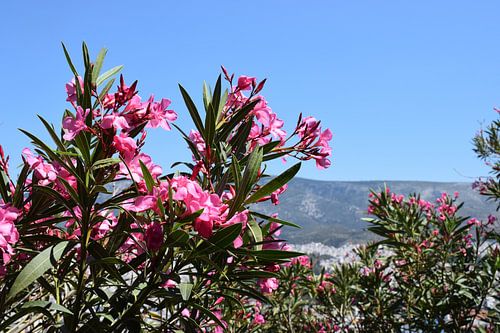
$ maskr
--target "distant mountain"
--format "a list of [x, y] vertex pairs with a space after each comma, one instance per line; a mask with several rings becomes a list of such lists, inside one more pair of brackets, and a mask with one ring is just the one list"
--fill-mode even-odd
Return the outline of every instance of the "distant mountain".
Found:
[[303, 229], [297, 229], [286, 227], [281, 236], [293, 244], [303, 244], [311, 242], [319, 242], [327, 245], [338, 246], [348, 243], [363, 243], [372, 238], [372, 234], [366, 231], [367, 224], [360, 219], [367, 216], [368, 194], [370, 190], [383, 188], [384, 183], [394, 192], [407, 195], [413, 193], [420, 193], [423, 199], [434, 201], [443, 192], [453, 193], [456, 191], [460, 193], [459, 200], [465, 202], [464, 206], [461, 210], [461, 215], [484, 218], [491, 214], [495, 214], [496, 205], [491, 202], [486, 202], [485, 198], [472, 190], [470, 183], [457, 183], [406, 181], [361, 181], [357, 182], [333, 181], [320, 181], [297, 178], [289, 183], [288, 190], [280, 196], [281, 205], [275, 206], [265, 203], [259, 204], [259, 210], [266, 214], [278, 213], [280, 218], [301, 225]]

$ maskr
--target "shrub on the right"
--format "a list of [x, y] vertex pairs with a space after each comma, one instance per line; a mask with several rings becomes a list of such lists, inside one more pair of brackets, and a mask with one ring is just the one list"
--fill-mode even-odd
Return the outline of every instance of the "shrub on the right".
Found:
[[[499, 228], [495, 212], [485, 220], [460, 215], [459, 193], [449, 194], [444, 193], [434, 201], [427, 201], [417, 194], [406, 196], [394, 193], [387, 188], [370, 193], [368, 212], [372, 217], [366, 219], [369, 230], [379, 236], [379, 241], [356, 249], [358, 261], [335, 265], [331, 271], [315, 275], [310, 265], [297, 261], [286, 269], [280, 271], [280, 280], [285, 281], [270, 297], [274, 306], [264, 305], [259, 308], [260, 324], [252, 326], [254, 333], [260, 330], [278, 332], [437, 332], [497, 332], [500, 327], [500, 267]], [[487, 198], [500, 203], [500, 142], [499, 138], [500, 120], [496, 120], [474, 137], [474, 152], [491, 167], [491, 176], [479, 180], [473, 185]]]

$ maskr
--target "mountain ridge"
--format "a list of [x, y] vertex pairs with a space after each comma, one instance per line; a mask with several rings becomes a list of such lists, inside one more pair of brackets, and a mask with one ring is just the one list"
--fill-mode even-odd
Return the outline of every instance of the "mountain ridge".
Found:
[[487, 202], [485, 197], [480, 195], [472, 189], [472, 182], [407, 181], [397, 180], [325, 181], [296, 177], [290, 182], [287, 190], [280, 197], [280, 204], [276, 206], [269, 203], [262, 203], [257, 206], [259, 211], [266, 214], [278, 213], [279, 217], [302, 226], [302, 229], [284, 228], [282, 237], [292, 243], [299, 244], [318, 242], [332, 246], [340, 246], [351, 243], [363, 243], [374, 238], [372, 234], [366, 230], [367, 224], [360, 219], [367, 216], [368, 196], [370, 189], [377, 191], [387, 185], [392, 192], [406, 195], [414, 193], [420, 193], [423, 199], [433, 201], [440, 196], [442, 192], [450, 193], [459, 192], [459, 202], [464, 202], [464, 206], [460, 211], [463, 216], [471, 216], [484, 219], [490, 214], [497, 215], [496, 206], [493, 202]]

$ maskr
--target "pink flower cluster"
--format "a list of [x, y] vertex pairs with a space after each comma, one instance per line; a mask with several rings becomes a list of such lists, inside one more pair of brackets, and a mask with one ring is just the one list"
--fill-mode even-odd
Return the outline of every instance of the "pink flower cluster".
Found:
[[18, 217], [19, 213], [18, 209], [14, 208], [9, 205], [0, 205], [0, 255], [1, 253], [0, 262], [0, 277], [6, 274], [6, 270], [5, 265], [9, 263], [13, 254], [15, 253], [11, 245], [15, 245], [19, 240], [19, 234], [16, 227], [14, 223]]
[[[221, 197], [214, 193], [203, 190], [197, 182], [191, 180], [184, 176], [179, 176], [174, 178], [170, 181], [170, 185], [173, 191], [173, 199], [183, 202], [186, 208], [185, 214], [189, 215], [201, 211], [201, 214], [195, 219], [194, 226], [195, 230], [199, 232], [204, 238], [209, 238], [212, 234], [214, 227], [225, 227], [237, 223], [242, 223], [244, 228], [246, 227], [248, 210], [243, 211], [236, 214], [228, 220], [229, 206], [222, 201]], [[235, 246], [241, 245], [241, 237], [235, 241]]]
[[257, 121], [253, 122], [249, 137], [254, 147], [256, 144], [263, 145], [269, 143], [272, 138], [279, 140], [283, 144], [286, 138], [287, 133], [283, 130], [284, 122], [280, 119], [277, 116], [268, 105], [263, 96], [256, 96], [255, 99], [259, 99], [252, 112], [252, 113]]
[[[159, 101], [155, 101], [153, 95], [145, 102], [141, 102], [141, 97], [137, 95], [136, 86], [137, 82], [135, 82], [129, 87], [124, 82], [123, 77], [121, 77], [117, 92], [113, 94], [107, 94], [100, 103], [102, 109], [97, 109], [90, 112], [90, 109], [84, 110], [77, 104], [76, 91], [76, 86], [74, 80], [66, 85], [68, 100], [72, 103], [76, 110], [75, 116], [70, 115], [64, 118], [63, 123], [64, 139], [70, 141], [75, 139], [79, 133], [83, 131], [92, 132], [102, 137], [101, 131], [105, 131], [114, 135], [112, 142], [114, 147], [126, 161], [132, 160], [137, 153], [138, 149], [138, 143], [129, 135], [131, 131], [143, 125], [147, 128], [155, 128], [160, 127], [166, 130], [171, 130], [169, 122], [174, 122], [177, 118], [177, 114], [172, 110], [168, 109], [171, 103], [170, 100], [163, 98]], [[90, 115], [92, 119], [89, 126], [89, 119]], [[117, 131], [121, 131], [118, 135]]]
[[[103, 239], [117, 224], [118, 223], [117, 218], [113, 211], [105, 210], [106, 211], [101, 211], [96, 214], [99, 218], [99, 222], [95, 223], [92, 227], [91, 233], [90, 237], [95, 240]], [[67, 237], [70, 239], [77, 238], [81, 237], [80, 221], [82, 217], [82, 213], [80, 207], [76, 207], [71, 211], [67, 211], [63, 213], [63, 216], [69, 217], [65, 224], [66, 229], [71, 230]]]
[[330, 129], [322, 130], [320, 123], [321, 122], [310, 116], [302, 119], [296, 129], [296, 132], [301, 140], [298, 145], [299, 148], [303, 150], [308, 159], [313, 158], [316, 162], [317, 169], [326, 169], [331, 165], [331, 161], [327, 158], [332, 155], [332, 150], [328, 142], [332, 140], [332, 134]]
[[69, 196], [65, 187], [62, 183], [61, 178], [65, 181], [72, 187], [76, 189], [76, 178], [67, 170], [54, 160], [52, 163], [46, 161], [40, 156], [34, 156], [30, 149], [26, 148], [22, 151], [24, 160], [34, 172], [34, 179], [38, 181], [36, 185], [46, 186], [53, 185], [56, 190], [67, 197]]

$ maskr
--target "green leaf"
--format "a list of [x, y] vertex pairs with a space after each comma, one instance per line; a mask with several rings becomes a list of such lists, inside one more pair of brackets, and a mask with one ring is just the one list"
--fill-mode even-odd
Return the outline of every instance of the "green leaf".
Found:
[[53, 260], [58, 261], [63, 253], [69, 241], [63, 241], [55, 245], [48, 247], [32, 259], [21, 271], [16, 278], [5, 300], [10, 300], [21, 291], [28, 287], [32, 283], [44, 274], [48, 270], [53, 267]]
[[253, 220], [249, 220], [247, 224], [256, 244], [254, 248], [259, 251], [263, 248], [261, 243], [263, 240], [262, 231], [259, 225], [256, 221], [252, 219]]
[[203, 138], [205, 138], [205, 133], [202, 121], [198, 111], [194, 103], [189, 95], [185, 89], [179, 84], [179, 88], [187, 108], [196, 127], [198, 131], [199, 131]]
[[210, 90], [206, 82], [203, 82], [203, 100], [205, 109], [207, 110], [209, 105], [211, 102], [212, 98]]
[[107, 53], [107, 49], [103, 48], [102, 48], [99, 53], [96, 59], [92, 72], [92, 83], [95, 84], [102, 68], [102, 67], [104, 60], [105, 57]]
[[10, 199], [8, 193], [8, 188], [7, 186], [5, 174], [3, 170], [0, 170], [0, 190], [1, 196], [4, 202], [6, 203], [10, 202]]
[[70, 310], [63, 306], [59, 304], [48, 301], [39, 300], [37, 301], [33, 301], [24, 303], [21, 307], [22, 308], [40, 307], [49, 310], [54, 310], [60, 312], [61, 312], [72, 315], [73, 314]]
[[231, 172], [233, 176], [234, 183], [236, 188], [239, 188], [241, 183], [241, 168], [239, 163], [238, 160], [235, 155], [232, 155], [231, 160], [232, 161], [231, 166]]
[[167, 242], [166, 242], [169, 246], [170, 247], [182, 246], [186, 244], [189, 239], [189, 235], [184, 231], [179, 229], [174, 231], [167, 237]]
[[250, 214], [256, 217], [258, 217], [267, 220], [271, 222], [275, 222], [283, 225], [290, 226], [296, 228], [302, 228], [301, 226], [291, 222], [276, 218], [260, 213], [251, 211]]
[[203, 254], [225, 249], [232, 244], [235, 239], [239, 236], [242, 230], [242, 223], [236, 223], [222, 229], [217, 232], [208, 240], [207, 240], [200, 245], [199, 250], [196, 254]]
[[[219, 105], [221, 100], [221, 92], [222, 90], [221, 85], [221, 81], [222, 79], [220, 74], [219, 74], [214, 90], [212, 99], [211, 104], [213, 108], [214, 116], [214, 118], [215, 118], [217, 114], [219, 109]], [[216, 121], [217, 119], [213, 119]]]
[[95, 242], [90, 242], [88, 248], [89, 252], [95, 260], [92, 263], [93, 266], [97, 266], [105, 270], [111, 276], [120, 281], [121, 283], [126, 284], [125, 280], [123, 278], [115, 266], [116, 263], [123, 264], [123, 262], [117, 258], [111, 257], [107, 250], [103, 246], [98, 243], [94, 241]]
[[141, 168], [146, 185], [149, 192], [152, 192], [155, 182], [153, 178], [145, 164], [140, 160], [139, 160]]
[[21, 171], [20, 175], [18, 176], [16, 188], [14, 193], [13, 202], [13, 206], [20, 209], [23, 204], [25, 191], [24, 193], [24, 185], [31, 168], [30, 167], [27, 163], [24, 163], [23, 168]]
[[221, 322], [221, 320], [215, 316], [212, 311], [209, 310], [201, 305], [197, 303], [192, 303], [191, 305], [199, 310], [209, 317], [214, 321], [221, 327], [227, 328], [226, 327], [227, 325]]
[[211, 102], [206, 110], [205, 125], [205, 142], [207, 145], [208, 149], [213, 146], [213, 137], [214, 139], [216, 125], [215, 112], [212, 105]]
[[255, 100], [235, 112], [228, 122], [221, 126], [218, 132], [218, 141], [226, 141], [229, 135], [236, 126], [241, 123], [243, 119], [244, 119], [248, 116], [255, 106], [260, 100]]
[[97, 86], [101, 85], [104, 82], [108, 79], [115, 75], [121, 71], [123, 67], [123, 65], [118, 65], [120, 66], [116, 66], [105, 72], [97, 78], [96, 83]]
[[289, 182], [297, 173], [300, 169], [302, 163], [297, 163], [282, 173], [260, 188], [255, 192], [246, 200], [246, 204], [254, 203], [260, 199], [271, 194], [278, 189]]
[[114, 77], [113, 79], [109, 80], [99, 93], [98, 100], [97, 99], [95, 103], [93, 108], [95, 109], [98, 107], [99, 101], [102, 101], [105, 95], [108, 93], [115, 81]]
[[54, 128], [42, 117], [39, 114], [38, 117], [42, 122], [52, 138], [54, 142], [57, 146], [60, 151], [65, 152], [66, 152], [66, 148], [64, 144], [62, 142], [59, 137], [55, 132]]
[[32, 313], [43, 313], [50, 321], [55, 322], [55, 321], [50, 311], [40, 307], [32, 307], [30, 308], [20, 309], [13, 315], [8, 318], [2, 317], [2, 321], [0, 323], [0, 332], [7, 332], [7, 328], [9, 328], [10, 324], [14, 323], [20, 319], [21, 318]]
[[65, 43], [61, 43], [63, 48], [64, 53], [69, 66], [75, 77], [79, 76], [78, 75], [78, 73], [75, 68], [73, 64], [70, 56], [64, 44]]
[[269, 278], [276, 277], [280, 276], [276, 273], [264, 271], [256, 270], [247, 270], [249, 271], [236, 272], [234, 276], [235, 276], [235, 279], [244, 280], [262, 278]]
[[193, 286], [193, 284], [189, 283], [180, 283], [178, 287], [179, 289], [183, 300], [185, 301], [189, 300]]
[[234, 214], [240, 207], [243, 203], [247, 195], [255, 183], [262, 161], [263, 153], [261, 147], [256, 147], [251, 153], [247, 164], [244, 171], [241, 181], [240, 187], [236, 189], [236, 195], [232, 203], [228, 218], [232, 217]]
[[223, 109], [226, 103], [228, 96], [228, 91], [226, 88], [222, 96], [220, 101], [218, 110], [215, 111], [217, 111], [216, 118], [217, 124], [220, 121]]
[[[92, 76], [90, 63], [90, 59], [87, 48], [85, 43], [83, 43], [83, 47], [85, 67], [84, 84], [83, 98], [80, 103], [81, 107], [85, 110], [86, 109], [91, 108], [92, 84]], [[92, 124], [92, 113], [89, 113], [86, 118], [86, 123], [89, 128]]]
[[225, 248], [232, 244], [235, 239], [241, 234], [242, 228], [242, 223], [236, 223], [222, 229], [217, 232], [210, 238], [210, 242], [220, 248]]
[[107, 158], [105, 159], [99, 160], [93, 164], [92, 169], [97, 169], [111, 166], [112, 165], [120, 163], [122, 161], [118, 158]]
[[253, 255], [257, 257], [258, 258], [268, 260], [280, 260], [292, 258], [297, 257], [304, 255], [304, 253], [291, 251], [271, 250], [263, 250], [259, 251], [249, 251], [251, 255]]
[[84, 62], [85, 67], [88, 68], [90, 65], [90, 57], [89, 52], [87, 46], [85, 42], [82, 42], [82, 50]]

